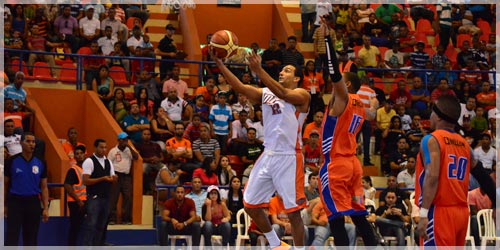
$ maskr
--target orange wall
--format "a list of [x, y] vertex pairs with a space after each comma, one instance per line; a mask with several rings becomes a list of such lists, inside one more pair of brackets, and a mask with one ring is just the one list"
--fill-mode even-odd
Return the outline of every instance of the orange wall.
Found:
[[198, 31], [199, 39], [202, 44], [206, 43], [206, 35], [224, 29], [233, 31], [237, 36], [239, 40], [239, 45], [249, 47], [252, 42], [257, 42], [261, 48], [267, 48], [269, 40], [272, 34], [272, 13], [273, 5], [269, 4], [243, 4], [248, 1], [242, 0], [241, 8], [223, 7], [219, 7], [215, 4], [197, 4], [194, 13], [196, 20], [196, 24]]
[[[117, 134], [123, 130], [118, 125], [100, 100], [95, 92], [85, 91], [50, 89], [30, 88], [29, 104], [34, 103], [37, 108], [35, 116], [35, 134], [45, 140], [47, 145], [46, 156], [49, 169], [49, 183], [62, 183], [65, 175], [69, 167], [69, 160], [60, 146], [57, 138], [67, 138], [67, 129], [74, 126], [78, 132], [78, 141], [87, 145], [87, 150], [89, 157], [94, 151], [93, 143], [95, 139], [101, 138], [107, 141], [108, 151], [117, 144]], [[138, 161], [134, 161], [132, 168], [133, 182], [133, 224], [140, 224], [141, 220], [142, 196], [142, 160], [140, 157]]]

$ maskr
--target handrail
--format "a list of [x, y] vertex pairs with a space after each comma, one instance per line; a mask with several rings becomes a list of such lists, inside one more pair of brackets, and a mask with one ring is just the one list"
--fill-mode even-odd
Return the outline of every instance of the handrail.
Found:
[[[216, 62], [203, 61], [168, 59], [160, 59], [148, 57], [139, 57], [127, 56], [123, 57], [113, 56], [93, 55], [73, 54], [57, 54], [53, 52], [31, 51], [5, 48], [4, 51], [9, 52], [19, 53], [22, 59], [24, 54], [31, 54], [54, 55], [70, 57], [77, 57], [77, 63], [76, 67], [77, 72], [76, 85], [77, 90], [82, 90], [83, 64], [83, 58], [101, 58], [135, 60], [140, 60], [140, 68], [142, 72], [144, 62], [148, 61], [159, 62], [169, 62], [187, 64], [195, 64], [199, 65], [197, 74], [183, 74], [187, 76], [198, 76], [198, 82], [197, 86], [203, 86], [203, 65], [212, 65]], [[496, 71], [484, 70], [445, 70], [423, 69], [392, 69], [370, 68], [358, 68], [359, 71], [376, 72], [413, 72], [418, 73], [441, 72], [451, 72], [459, 74], [462, 73], [468, 73], [493, 74], [493, 83], [489, 84], [496, 86]], [[427, 88], [429, 84], [427, 74], [424, 74], [423, 82]], [[228, 63], [225, 65], [234, 66], [247, 66], [246, 64]], [[19, 68], [21, 72], [23, 69], [22, 61], [19, 59]], [[152, 73], [160, 73], [158, 72], [149, 72]], [[131, 71], [126, 72], [131, 74]]]

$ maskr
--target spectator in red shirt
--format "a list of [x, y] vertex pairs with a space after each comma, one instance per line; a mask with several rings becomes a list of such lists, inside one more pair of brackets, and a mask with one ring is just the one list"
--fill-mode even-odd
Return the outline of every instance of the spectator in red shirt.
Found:
[[464, 81], [470, 84], [473, 89], [478, 89], [479, 82], [483, 79], [481, 73], [471, 72], [466, 72], [468, 71], [477, 71], [481, 70], [477, 67], [472, 58], [470, 58], [466, 60], [466, 67], [462, 69], [462, 71], [466, 71], [460, 73], [460, 80]]
[[140, 58], [146, 58], [150, 59], [152, 58], [148, 58], [147, 54], [148, 52], [144, 50], [141, 46], [137, 46], [135, 49], [135, 54], [134, 54], [138, 59], [132, 60], [130, 68], [132, 78], [131, 80], [134, 85], [137, 81], [137, 78], [140, 77], [140, 72], [145, 71], [149, 73], [154, 73], [155, 69], [154, 61], [152, 60], [147, 60], [139, 59]]
[[[39, 26], [35, 24], [31, 29], [32, 35], [27, 40], [27, 47], [30, 51], [47, 52], [46, 46], [56, 47], [61, 45], [57, 43], [52, 43], [48, 41], [40, 35], [39, 30]], [[40, 54], [30, 53], [28, 61], [28, 69], [31, 75], [33, 74], [33, 66], [36, 61], [42, 59], [47, 63], [50, 68], [51, 74], [54, 77], [56, 77], [54, 56], [47, 54]]]
[[[87, 86], [87, 90], [92, 90], [92, 84], [93, 80], [98, 78], [99, 76], [99, 68], [103, 65], [105, 65], [105, 59], [101, 57], [84, 57], [83, 60], [83, 66], [85, 73], [85, 81]], [[102, 56], [102, 52], [100, 52], [97, 40], [93, 40], [91, 43], [90, 48], [91, 48], [91, 52], [90, 56]]]
[[406, 88], [406, 81], [404, 80], [400, 80], [397, 85], [398, 85], [398, 88], [394, 90], [390, 93], [390, 100], [396, 105], [403, 105], [407, 109], [411, 108], [411, 103], [412, 99], [411, 95], [407, 89]]
[[442, 95], [449, 95], [456, 96], [455, 92], [451, 89], [449, 88], [449, 84], [447, 79], [445, 78], [441, 78], [443, 79], [440, 79], [438, 87], [431, 93], [431, 102], [434, 103], [436, 102], [438, 98]]
[[201, 168], [197, 168], [193, 173], [193, 178], [197, 177], [201, 179], [202, 185], [219, 185], [217, 176], [215, 172], [217, 168], [217, 163], [213, 157], [208, 156], [204, 158]]

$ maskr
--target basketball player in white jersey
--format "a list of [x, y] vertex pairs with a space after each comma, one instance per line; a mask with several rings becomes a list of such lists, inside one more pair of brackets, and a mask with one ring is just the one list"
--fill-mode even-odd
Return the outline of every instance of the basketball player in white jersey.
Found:
[[284, 207], [291, 223], [284, 226], [290, 228], [296, 248], [303, 249], [304, 243], [304, 227], [300, 214], [300, 210], [308, 205], [304, 192], [304, 178], [303, 157], [301, 151], [301, 132], [304, 121], [307, 116], [310, 102], [310, 94], [305, 90], [297, 87], [301, 79], [301, 70], [292, 65], [285, 66], [279, 75], [279, 81], [275, 80], [263, 70], [260, 56], [253, 54], [249, 56], [249, 67], [262, 81], [266, 88], [257, 88], [250, 85], [244, 85], [220, 60], [213, 56], [217, 65], [234, 90], [247, 96], [253, 104], [262, 103], [265, 150], [256, 162], [249, 178], [244, 194], [244, 202], [245, 210], [255, 222], [258, 227], [264, 234], [268, 240], [271, 248], [281, 247], [285, 249], [290, 247], [279, 239], [273, 230], [266, 214], [263, 209], [267, 207], [271, 197], [277, 191], [283, 199]]

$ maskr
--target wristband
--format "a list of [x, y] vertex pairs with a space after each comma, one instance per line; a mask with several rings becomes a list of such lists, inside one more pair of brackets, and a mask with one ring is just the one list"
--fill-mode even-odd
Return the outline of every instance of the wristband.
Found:
[[183, 226], [187, 226], [187, 222], [182, 223], [185, 225]]
[[428, 209], [422, 208], [420, 208], [420, 217], [423, 218], [427, 218], [428, 216]]

